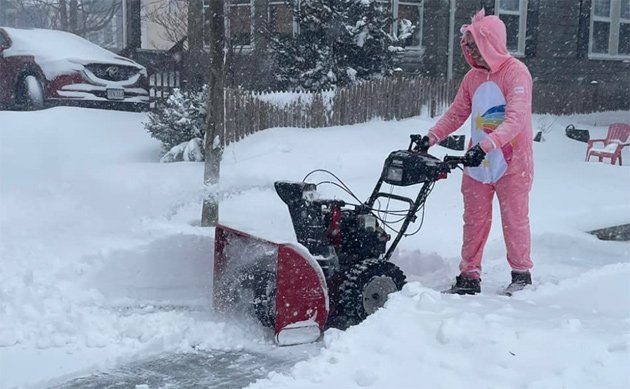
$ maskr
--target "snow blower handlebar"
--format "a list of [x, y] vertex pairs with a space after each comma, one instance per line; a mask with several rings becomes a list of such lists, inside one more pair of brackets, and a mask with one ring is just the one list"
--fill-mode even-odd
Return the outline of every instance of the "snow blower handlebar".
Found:
[[415, 151], [423, 153], [427, 152], [430, 146], [429, 142], [429, 138], [420, 134], [410, 134], [410, 143], [407, 151]]
[[[423, 153], [427, 153], [430, 146], [430, 141], [428, 135], [415, 134], [411, 134], [410, 137], [411, 139], [408, 151], [411, 151]], [[438, 143], [440, 146], [457, 151], [462, 151], [466, 149], [465, 145], [466, 135], [450, 135]]]
[[[390, 258], [402, 237], [405, 236], [409, 224], [415, 222], [417, 212], [424, 204], [436, 181], [446, 178], [447, 174], [464, 163], [464, 157], [458, 156], [446, 156], [441, 160], [429, 154], [425, 151], [419, 151], [422, 146], [423, 140], [423, 135], [411, 135], [411, 142], [408, 150], [400, 150], [392, 152], [385, 161], [381, 175], [369, 199], [365, 204], [366, 208], [373, 210], [377, 200], [383, 198], [400, 201], [408, 204], [409, 206], [402, 224], [390, 246], [384, 256], [385, 261]], [[387, 192], [382, 192], [381, 187], [385, 183], [395, 186], [409, 186], [418, 184], [422, 185], [415, 199], [410, 198]], [[418, 151], [414, 147], [414, 143], [418, 147]]]
[[464, 166], [465, 158], [464, 156], [450, 156], [446, 155], [443, 160], [444, 168], [448, 169], [447, 173], [451, 171], [453, 169], [460, 165]]
[[[410, 143], [408, 149], [409, 152], [417, 152], [423, 154], [428, 154], [428, 150], [430, 146], [430, 142], [428, 136], [420, 134], [410, 134]], [[446, 155], [443, 160], [443, 165], [441, 169], [439, 169], [441, 173], [448, 173], [459, 165], [464, 166], [464, 156], [450, 156]], [[464, 134], [459, 136], [450, 136], [441, 142], [440, 143], [441, 146], [455, 150], [463, 150], [465, 138]]]

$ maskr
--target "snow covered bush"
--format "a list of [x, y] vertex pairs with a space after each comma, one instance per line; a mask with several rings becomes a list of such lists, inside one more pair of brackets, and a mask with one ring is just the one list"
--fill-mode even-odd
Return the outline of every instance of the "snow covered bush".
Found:
[[204, 159], [203, 138], [194, 138], [187, 142], [183, 142], [173, 147], [161, 158], [160, 162], [192, 161], [203, 161]]
[[144, 126], [152, 136], [160, 141], [165, 154], [162, 158], [161, 162], [188, 161], [200, 161], [204, 160], [203, 151], [203, 140], [205, 133], [205, 123], [208, 95], [206, 87], [196, 93], [176, 89], [164, 103], [158, 103], [155, 110], [148, 114], [149, 120]]

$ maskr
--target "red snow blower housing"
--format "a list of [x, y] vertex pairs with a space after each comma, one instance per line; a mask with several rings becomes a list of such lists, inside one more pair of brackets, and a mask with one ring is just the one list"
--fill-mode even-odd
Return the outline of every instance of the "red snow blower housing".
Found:
[[[406, 233], [410, 223], [414, 223], [436, 181], [444, 177], [453, 169], [463, 164], [463, 157], [446, 157], [442, 160], [428, 154], [421, 144], [422, 135], [411, 135], [411, 141], [407, 150], [394, 151], [387, 157], [380, 177], [369, 199], [363, 203], [332, 173], [322, 170], [312, 171], [305, 179], [315, 172], [328, 173], [338, 181], [321, 182], [337, 185], [360, 203], [353, 205], [340, 200], [319, 198], [316, 183], [276, 181], [275, 188], [280, 198], [287, 204], [297, 239], [300, 244], [280, 244], [261, 239], [222, 225], [216, 226], [214, 274], [214, 307], [225, 312], [245, 312], [254, 315], [263, 325], [274, 328], [277, 344], [285, 345], [315, 341], [326, 327], [346, 328], [358, 323], [384, 305], [389, 294], [401, 290], [405, 282], [405, 276], [400, 268], [389, 261], [402, 237], [412, 235]], [[420, 185], [415, 199], [380, 190], [384, 183], [397, 187]], [[406, 209], [391, 211], [380, 207], [380, 199], [407, 204]], [[383, 215], [397, 215], [399, 219], [389, 223]], [[396, 233], [393, 241], [386, 228]], [[394, 223], [403, 222], [396, 230]]]

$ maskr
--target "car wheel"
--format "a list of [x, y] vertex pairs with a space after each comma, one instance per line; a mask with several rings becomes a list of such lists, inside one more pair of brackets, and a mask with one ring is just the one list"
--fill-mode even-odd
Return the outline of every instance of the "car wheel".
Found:
[[18, 88], [17, 99], [17, 104], [19, 108], [26, 110], [38, 110], [44, 108], [44, 90], [41, 82], [34, 75], [28, 75], [22, 78]]

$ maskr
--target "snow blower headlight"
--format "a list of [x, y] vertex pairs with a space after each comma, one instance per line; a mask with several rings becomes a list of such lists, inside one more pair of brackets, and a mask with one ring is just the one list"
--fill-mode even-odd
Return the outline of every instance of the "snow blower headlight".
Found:
[[319, 195], [317, 191], [315, 190], [305, 190], [302, 194], [302, 199], [308, 202], [312, 202], [318, 199], [319, 197]]
[[359, 226], [363, 229], [367, 231], [375, 231], [377, 225], [377, 221], [375, 216], [371, 214], [366, 214], [368, 215], [359, 215]]
[[389, 166], [387, 172], [387, 181], [401, 182], [403, 177], [403, 169], [398, 167], [393, 167]]

